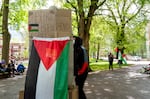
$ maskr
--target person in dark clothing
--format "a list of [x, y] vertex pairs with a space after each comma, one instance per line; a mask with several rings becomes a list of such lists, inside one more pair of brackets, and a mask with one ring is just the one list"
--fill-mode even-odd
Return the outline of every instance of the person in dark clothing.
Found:
[[13, 63], [12, 59], [8, 65], [8, 67], [12, 68], [11, 69], [12, 75], [14, 78], [15, 74], [15, 70], [17, 73], [17, 70], [15, 68], [14, 61]]
[[108, 57], [109, 65], [109, 70], [112, 69], [113, 71], [113, 61], [114, 57], [112, 53], [109, 53]]
[[9, 64], [8, 65], [5, 72], [8, 72], [9, 76], [10, 78], [11, 76], [11, 74], [12, 70]]
[[79, 98], [80, 99], [86, 99], [86, 96], [83, 89], [85, 81], [87, 77], [88, 73], [88, 57], [87, 53], [85, 49], [82, 45], [82, 39], [78, 37], [73, 37], [75, 38], [74, 51], [74, 73], [76, 85], [78, 86]]
[[2, 67], [2, 63], [0, 63], [0, 73], [3, 73], [5, 70], [3, 66]]

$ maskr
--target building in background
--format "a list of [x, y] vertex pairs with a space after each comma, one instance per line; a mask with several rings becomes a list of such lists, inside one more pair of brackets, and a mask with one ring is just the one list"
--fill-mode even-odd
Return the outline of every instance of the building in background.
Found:
[[10, 50], [9, 54], [10, 52], [10, 57], [8, 58], [18, 60], [22, 59], [21, 60], [25, 58], [24, 55], [24, 51], [27, 49], [24, 47], [24, 43], [10, 43]]
[[[26, 58], [24, 55], [25, 49], [26, 51], [25, 43], [22, 39], [20, 35], [19, 36], [19, 32], [17, 35], [17, 32], [11, 32], [11, 39], [9, 47], [9, 59], [18, 60]], [[3, 42], [2, 35], [0, 35], [0, 60], [2, 56], [2, 46]]]
[[[26, 49], [24, 45], [24, 43], [10, 43], [9, 57], [9, 59], [11, 59], [20, 60], [21, 58], [21, 60], [27, 58], [25, 57], [24, 56], [24, 52]], [[0, 59], [2, 56], [2, 43], [0, 43]], [[0, 39], [0, 41], [1, 41], [1, 40]]]

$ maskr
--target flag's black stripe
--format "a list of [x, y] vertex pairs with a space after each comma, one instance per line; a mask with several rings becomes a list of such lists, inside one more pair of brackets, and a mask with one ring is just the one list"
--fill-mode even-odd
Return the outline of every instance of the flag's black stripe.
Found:
[[29, 26], [39, 26], [39, 24], [29, 24]]
[[36, 87], [37, 79], [38, 71], [39, 67], [40, 59], [34, 45], [34, 43], [32, 43], [32, 47], [30, 55], [28, 68], [25, 84], [25, 86], [24, 99], [35, 99], [36, 91]]

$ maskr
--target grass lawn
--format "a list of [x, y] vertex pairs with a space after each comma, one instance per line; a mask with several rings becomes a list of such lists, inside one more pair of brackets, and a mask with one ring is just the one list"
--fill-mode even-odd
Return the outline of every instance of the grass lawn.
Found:
[[[90, 67], [92, 71], [98, 71], [109, 70], [109, 62], [107, 61], [100, 60], [97, 62], [94, 60], [90, 60]], [[118, 64], [116, 63], [118, 62], [113, 62], [113, 68], [115, 69], [116, 68], [120, 68]], [[124, 66], [130, 66], [133, 64], [122, 64], [121, 66], [124, 67], [122, 66], [126, 67]]]

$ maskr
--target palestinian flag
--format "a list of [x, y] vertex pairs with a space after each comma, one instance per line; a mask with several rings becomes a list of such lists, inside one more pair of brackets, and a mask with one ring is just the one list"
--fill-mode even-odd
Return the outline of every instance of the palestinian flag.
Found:
[[29, 32], [38, 32], [39, 30], [39, 24], [29, 24], [28, 28]]
[[28, 68], [25, 85], [24, 99], [67, 99], [68, 97], [68, 64], [69, 44], [69, 37], [65, 37], [63, 38], [48, 38], [50, 39], [42, 38], [35, 38], [32, 40], [33, 42], [31, 51], [30, 56]]

